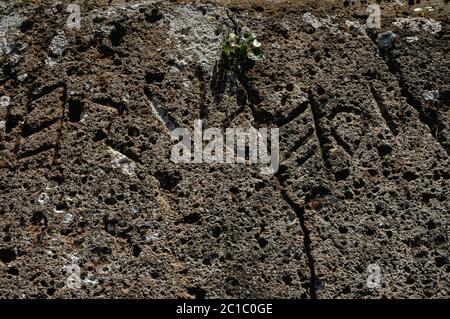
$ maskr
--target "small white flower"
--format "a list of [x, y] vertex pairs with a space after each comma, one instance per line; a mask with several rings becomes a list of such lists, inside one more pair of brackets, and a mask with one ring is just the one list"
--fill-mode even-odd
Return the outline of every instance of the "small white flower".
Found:
[[421, 12], [422, 10], [422, 8], [416, 8], [415, 7], [414, 12]]
[[256, 47], [261, 47], [261, 43], [255, 39], [252, 43], [253, 47], [258, 48]]

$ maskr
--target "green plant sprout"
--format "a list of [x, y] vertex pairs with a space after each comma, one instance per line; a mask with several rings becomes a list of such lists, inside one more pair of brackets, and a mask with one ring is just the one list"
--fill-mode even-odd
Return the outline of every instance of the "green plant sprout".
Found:
[[248, 65], [253, 61], [258, 61], [264, 59], [264, 52], [260, 42], [257, 39], [255, 34], [251, 32], [245, 32], [241, 35], [237, 35], [234, 33], [229, 33], [225, 38], [222, 44], [222, 55], [225, 71], [242, 71], [244, 67]]

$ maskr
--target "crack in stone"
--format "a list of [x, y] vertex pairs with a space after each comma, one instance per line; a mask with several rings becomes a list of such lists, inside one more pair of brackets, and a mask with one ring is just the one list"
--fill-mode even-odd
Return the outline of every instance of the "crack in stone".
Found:
[[[301, 229], [303, 233], [304, 249], [304, 253], [306, 254], [308, 266], [310, 271], [310, 279], [309, 290], [311, 299], [317, 299], [316, 288], [316, 275], [314, 258], [313, 258], [311, 245], [312, 245], [311, 237], [310, 232], [305, 223], [305, 210], [299, 205], [292, 200], [285, 190], [281, 188], [281, 194], [284, 200], [290, 207], [294, 211], [296, 215], [299, 220]], [[277, 179], [280, 185], [283, 186], [282, 182], [277, 174]]]
[[388, 127], [393, 135], [393, 136], [397, 136], [398, 134], [398, 129], [396, 124], [387, 110], [383, 102], [381, 97], [372, 85], [370, 85], [370, 90], [373, 97], [374, 101], [386, 123]]
[[[440, 139], [433, 134], [436, 129], [436, 125], [438, 129], [439, 128], [440, 123], [435, 124], [436, 120], [427, 115], [420, 102], [413, 95], [409, 90], [407, 85], [401, 75], [399, 68], [399, 64], [393, 57], [389, 55], [389, 52], [381, 52], [378, 49], [378, 55], [387, 67], [390, 73], [397, 79], [397, 83], [400, 89], [402, 97], [406, 99], [406, 103], [414, 108], [418, 112], [420, 121], [426, 125], [429, 129], [431, 135], [444, 150], [450, 155], [450, 148], [445, 145]], [[376, 39], [376, 34], [369, 34], [368, 36], [371, 41], [378, 47]], [[375, 93], [375, 96], [371, 86], [371, 91], [375, 99], [377, 95]], [[380, 106], [377, 100], [376, 101], [379, 106]]]

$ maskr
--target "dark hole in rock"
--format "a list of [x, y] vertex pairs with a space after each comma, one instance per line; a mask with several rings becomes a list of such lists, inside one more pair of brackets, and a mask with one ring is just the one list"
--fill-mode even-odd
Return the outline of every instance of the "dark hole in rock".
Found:
[[10, 115], [6, 117], [5, 126], [5, 133], [8, 134], [17, 126], [20, 120], [21, 119], [17, 116], [14, 116]]
[[155, 176], [158, 180], [162, 188], [169, 191], [175, 188], [181, 180], [182, 178], [179, 173], [174, 171], [170, 172], [165, 172], [159, 171], [157, 172], [156, 172]]
[[195, 296], [195, 299], [204, 299], [206, 295], [206, 290], [198, 287], [189, 287], [187, 290], [187, 291], [190, 295]]
[[112, 252], [111, 248], [107, 247], [103, 247], [97, 246], [90, 251], [98, 255], [110, 255]]
[[209, 266], [211, 266], [211, 259], [208, 255], [208, 257], [205, 257], [202, 261], [203, 264]]
[[369, 168], [368, 173], [373, 177], [378, 175], [378, 171], [375, 169], [370, 169]]
[[430, 220], [430, 221], [427, 222], [427, 228], [430, 230], [432, 230], [436, 228], [437, 226], [435, 222]]
[[450, 106], [450, 90], [448, 90], [440, 92], [440, 99], [444, 105]]
[[25, 19], [27, 20], [23, 21], [20, 27], [21, 32], [24, 33], [25, 33], [29, 31], [33, 28], [34, 24], [34, 21], [31, 19]]
[[133, 248], [133, 255], [134, 257], [138, 257], [142, 251], [142, 250], [138, 245], [134, 245]]
[[106, 133], [102, 130], [97, 130], [94, 136], [93, 141], [95, 142], [100, 141], [106, 138]]
[[72, 233], [72, 229], [68, 228], [65, 228], [61, 230], [60, 233], [61, 235], [66, 236], [71, 234]]
[[155, 82], [159, 83], [163, 81], [165, 77], [165, 73], [159, 72], [146, 72], [145, 76], [145, 80], [148, 84], [155, 83]]
[[261, 248], [265, 248], [267, 246], [268, 242], [266, 239], [261, 237], [262, 238], [258, 238], [258, 243]]
[[424, 192], [420, 195], [422, 195], [422, 198], [424, 202], [428, 204], [429, 203], [431, 199], [436, 198], [436, 195], [432, 193], [426, 192]]
[[294, 88], [294, 85], [292, 83], [288, 83], [286, 87], [287, 91], [292, 92]]
[[255, 190], [258, 191], [259, 191], [265, 187], [265, 185], [263, 181], [258, 181], [255, 185]]
[[18, 268], [14, 267], [9, 267], [11, 268], [6, 269], [6, 273], [11, 274], [9, 275], [17, 276], [19, 275], [19, 271]]
[[319, 85], [317, 88], [317, 93], [318, 95], [322, 95], [326, 94], [326, 93], [325, 89], [321, 86]]
[[61, 210], [65, 210], [67, 208], [67, 204], [64, 202], [62, 203], [61, 203], [56, 206], [56, 210], [61, 211]]
[[117, 203], [117, 200], [116, 199], [112, 197], [107, 197], [109, 198], [106, 198], [104, 202], [105, 202], [105, 204], [109, 205], [113, 205]]
[[377, 146], [377, 150], [381, 158], [387, 155], [392, 152], [392, 147], [386, 144], [382, 144], [382, 145]]
[[320, 186], [314, 186], [310, 191], [305, 197], [305, 200], [308, 201], [316, 198], [320, 198], [330, 194], [330, 190], [326, 187], [322, 185], [318, 185]]
[[50, 182], [54, 181], [55, 182], [59, 185], [60, 185], [65, 182], [63, 181], [65, 180], [64, 176], [60, 175], [56, 175], [51, 178], [50, 177]]
[[337, 181], [345, 180], [350, 175], [350, 171], [347, 167], [346, 169], [341, 170], [334, 173], [335, 179]]
[[339, 226], [339, 232], [342, 234], [344, 234], [348, 232], [348, 228], [345, 226]]
[[407, 171], [403, 174], [403, 178], [408, 181], [412, 181], [418, 178], [419, 177], [415, 172], [411, 171]]
[[448, 259], [446, 257], [442, 256], [439, 256], [435, 258], [435, 263], [438, 268], [442, 267], [448, 263]]
[[53, 296], [56, 290], [55, 288], [51, 287], [47, 289], [47, 295], [52, 296]]
[[284, 275], [283, 275], [282, 279], [285, 284], [287, 285], [291, 285], [293, 280], [291, 276], [288, 274]]
[[239, 192], [239, 188], [235, 186], [231, 186], [233, 187], [230, 187], [229, 191], [234, 194], [238, 194]]
[[193, 224], [199, 222], [201, 219], [201, 215], [198, 213], [192, 213], [188, 215], [184, 217], [183, 217], [179, 223]]
[[213, 237], [217, 238], [221, 236], [220, 235], [222, 234], [222, 228], [219, 226], [215, 226], [213, 229], [212, 233]]
[[346, 190], [344, 193], [345, 198], [348, 199], [352, 199], [354, 196], [352, 192], [350, 190]]
[[343, 293], [346, 294], [350, 294], [351, 292], [351, 287], [347, 285], [343, 290]]
[[126, 28], [121, 25], [120, 23], [116, 23], [114, 26], [114, 29], [111, 31], [110, 36], [111, 44], [114, 46], [119, 46], [121, 43], [126, 33]]
[[46, 215], [42, 212], [41, 211], [38, 211], [34, 212], [30, 220], [33, 225], [37, 225], [42, 224], [42, 221], [46, 227], [47, 225], [47, 219]]
[[375, 230], [366, 226], [365, 233], [365, 234], [369, 236], [373, 236], [375, 234]]
[[211, 253], [205, 257], [202, 262], [203, 264], [207, 265], [211, 265], [213, 260], [219, 257], [219, 255], [215, 253]]
[[163, 16], [159, 11], [157, 8], [153, 8], [150, 12], [146, 12], [145, 15], [146, 22], [147, 21], [151, 23], [154, 23], [162, 19], [163, 17]]
[[14, 261], [16, 259], [17, 255], [14, 249], [12, 248], [3, 248], [1, 249], [0, 250], [0, 261], [1, 261], [6, 264], [7, 263]]
[[411, 285], [415, 283], [415, 281], [413, 277], [411, 276], [407, 278], [406, 283], [406, 284]]
[[160, 277], [160, 273], [156, 271], [154, 271], [151, 273], [151, 277], [154, 279], [156, 279]]
[[131, 137], [138, 137], [140, 134], [140, 130], [138, 128], [134, 127], [129, 127], [128, 130], [128, 135]]
[[83, 106], [84, 106], [83, 102], [82, 102], [78, 100], [70, 100], [68, 103], [69, 109], [68, 118], [69, 116], [69, 121], [74, 122], [79, 122], [83, 113]]
[[66, 69], [66, 74], [69, 76], [77, 75], [81, 75], [82, 73], [79, 67], [80, 66], [71, 66]]

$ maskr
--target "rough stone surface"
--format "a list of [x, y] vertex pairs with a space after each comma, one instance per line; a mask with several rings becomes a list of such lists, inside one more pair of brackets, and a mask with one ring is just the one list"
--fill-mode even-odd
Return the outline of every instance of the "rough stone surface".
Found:
[[[0, 298], [130, 297], [147, 298], [381, 298], [446, 298], [450, 289], [449, 273], [450, 151], [450, 79], [448, 2], [425, 0], [437, 9], [425, 17], [417, 16], [414, 5], [382, 1], [382, 29], [366, 29], [367, 4], [356, 2], [259, 1], [158, 2], [152, 1], [93, 1], [81, 1], [81, 30], [66, 28], [68, 1], [36, 1], [29, 3], [0, 1], [0, 196]], [[203, 119], [206, 127], [280, 127], [280, 168], [276, 175], [261, 175], [257, 164], [176, 164], [170, 161], [171, 130], [176, 127], [192, 128], [196, 119]], [[253, 30], [264, 47], [266, 57], [249, 70], [245, 78], [221, 75], [219, 65], [221, 40], [226, 33], [237, 28]], [[380, 268], [382, 281], [374, 288], [367, 284], [373, 264]]]

